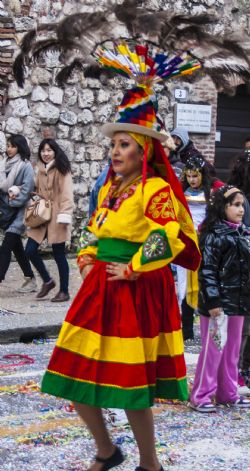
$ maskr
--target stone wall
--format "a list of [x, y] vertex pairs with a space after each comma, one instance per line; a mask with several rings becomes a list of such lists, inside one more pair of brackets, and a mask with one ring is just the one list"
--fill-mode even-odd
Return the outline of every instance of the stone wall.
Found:
[[[105, 164], [108, 154], [108, 140], [101, 135], [99, 129], [101, 124], [113, 118], [115, 105], [119, 103], [122, 96], [119, 80], [115, 79], [105, 88], [96, 80], [85, 79], [81, 74], [77, 73], [69, 80], [65, 89], [59, 89], [55, 82], [55, 77], [59, 64], [57, 55], [52, 53], [46, 56], [45, 64], [34, 65], [28, 76], [23, 89], [17, 87], [10, 74], [10, 69], [13, 55], [24, 33], [33, 28], [39, 23], [53, 21], [77, 11], [91, 11], [102, 8], [106, 1], [94, 0], [71, 1], [61, 0], [0, 0], [0, 106], [2, 113], [0, 120], [0, 153], [5, 151], [5, 136], [9, 133], [22, 133], [28, 138], [32, 152], [32, 160], [36, 160], [38, 144], [44, 136], [51, 132], [66, 151], [72, 163], [76, 205], [73, 238], [77, 237], [84, 212], [88, 209], [88, 194], [96, 178]], [[219, 19], [215, 29], [218, 34], [239, 26], [244, 29], [249, 29], [250, 10], [247, 5], [250, 0], [211, 0], [195, 1], [152, 0], [147, 2], [148, 7], [155, 9], [161, 8], [194, 14], [210, 11], [218, 14]], [[160, 111], [166, 122], [167, 127], [170, 131], [173, 127], [174, 87], [186, 87], [189, 93], [188, 102], [212, 104], [213, 114], [211, 134], [207, 135], [190, 135], [206, 158], [213, 162], [215, 139], [217, 92], [209, 79], [205, 78], [196, 84], [171, 82], [168, 89], [163, 88], [159, 99]]]
[[8, 14], [2, 1], [0, 1], [0, 109], [4, 112], [6, 101], [7, 101], [8, 83], [11, 78], [12, 64], [14, 52], [14, 39], [15, 29], [12, 16]]

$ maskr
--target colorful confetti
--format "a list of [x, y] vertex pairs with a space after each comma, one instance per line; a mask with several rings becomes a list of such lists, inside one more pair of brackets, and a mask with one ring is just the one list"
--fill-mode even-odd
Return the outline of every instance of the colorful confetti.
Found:
[[[73, 471], [83, 471], [87, 469], [95, 452], [94, 442], [86, 427], [82, 424], [71, 403], [41, 393], [39, 387], [40, 382], [55, 342], [42, 341], [31, 344], [13, 344], [0, 346], [0, 365], [5, 367], [0, 369], [1, 380], [0, 387], [0, 438], [1, 442], [0, 469], [4, 471], [56, 471], [60, 470]], [[217, 414], [203, 415], [189, 409], [188, 405], [177, 401], [167, 401], [157, 400], [153, 409], [156, 427], [156, 446], [159, 457], [165, 469], [170, 471], [235, 471], [250, 470], [249, 461], [250, 431], [250, 411], [237, 411], [221, 406]], [[105, 418], [114, 440], [123, 450], [127, 459], [119, 469], [125, 471], [133, 471], [138, 464], [138, 450], [132, 433], [123, 415], [119, 413], [105, 411]], [[199, 336], [197, 339], [186, 346], [186, 356], [190, 386], [193, 380], [199, 348]], [[7, 364], [13, 365], [9, 368], [5, 368]]]

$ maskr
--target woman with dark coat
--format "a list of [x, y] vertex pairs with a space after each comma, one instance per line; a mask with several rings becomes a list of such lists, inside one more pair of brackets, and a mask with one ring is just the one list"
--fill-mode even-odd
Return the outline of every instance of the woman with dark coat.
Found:
[[[7, 157], [0, 161], [0, 188], [1, 196], [5, 202], [9, 206], [10, 214], [15, 214], [10, 219], [8, 226], [5, 229], [5, 233], [0, 252], [0, 283], [4, 280], [11, 261], [11, 253], [13, 252], [18, 263], [24, 275], [24, 281], [22, 286], [18, 291], [22, 293], [36, 291], [36, 284], [34, 274], [31, 268], [30, 262], [25, 254], [21, 237], [22, 233], [26, 230], [23, 223], [25, 207], [34, 188], [34, 173], [32, 165], [29, 161], [30, 155], [30, 151], [25, 137], [19, 134], [13, 134], [7, 140]], [[15, 208], [16, 212], [12, 210]]]

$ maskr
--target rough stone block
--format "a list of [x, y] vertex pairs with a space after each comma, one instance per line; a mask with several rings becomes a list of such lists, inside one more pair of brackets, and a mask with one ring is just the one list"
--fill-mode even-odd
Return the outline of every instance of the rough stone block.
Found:
[[36, 105], [33, 112], [34, 112], [35, 117], [38, 117], [43, 123], [54, 124], [58, 121], [60, 113], [59, 109], [53, 105], [48, 103], [38, 103], [40, 104]]
[[33, 69], [31, 76], [31, 80], [34, 85], [41, 84], [48, 84], [50, 83], [52, 78], [52, 74], [44, 68], [36, 67], [37, 68]]
[[78, 104], [80, 108], [87, 108], [92, 106], [94, 102], [94, 92], [93, 94], [92, 90], [86, 89], [82, 89], [84, 90], [80, 90], [78, 97]]
[[18, 118], [13, 117], [9, 117], [6, 122], [6, 129], [5, 127], [6, 132], [13, 133], [21, 133], [23, 130], [23, 126], [22, 121]]
[[13, 117], [24, 117], [30, 114], [30, 110], [28, 104], [27, 99], [21, 98], [17, 98], [17, 99], [9, 101], [9, 106], [10, 106], [12, 110], [11, 112]]
[[78, 123], [88, 124], [94, 121], [93, 113], [88, 109], [83, 109], [85, 110], [80, 113], [78, 113], [77, 118]]
[[44, 101], [48, 98], [48, 94], [45, 91], [41, 86], [37, 86], [33, 88], [31, 98], [32, 101]]
[[49, 98], [52, 103], [60, 105], [63, 101], [63, 97], [64, 93], [62, 89], [54, 86], [49, 89]]
[[72, 126], [76, 124], [77, 122], [77, 115], [72, 111], [66, 110], [62, 110], [60, 114], [60, 121], [64, 123], [65, 124]]

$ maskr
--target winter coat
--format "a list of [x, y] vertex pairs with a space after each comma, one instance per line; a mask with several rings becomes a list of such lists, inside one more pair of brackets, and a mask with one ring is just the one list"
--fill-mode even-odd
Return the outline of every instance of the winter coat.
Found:
[[72, 216], [74, 205], [72, 176], [70, 172], [64, 175], [55, 168], [55, 162], [51, 161], [46, 167], [41, 161], [38, 165], [38, 173], [36, 177], [36, 191], [38, 194], [46, 199], [50, 199], [52, 203], [52, 215], [49, 222], [36, 228], [28, 229], [27, 233], [28, 237], [33, 238], [39, 245], [46, 237], [49, 244], [61, 243], [65, 242], [71, 238], [71, 230]]
[[189, 135], [186, 129], [181, 127], [176, 127], [170, 133], [172, 137], [176, 136], [181, 140], [181, 144], [178, 149], [174, 150], [176, 151], [171, 151], [169, 155], [169, 160], [172, 166], [173, 165], [177, 163], [175, 162], [180, 162], [185, 165], [189, 157], [196, 156], [198, 155], [203, 158], [203, 157], [199, 150], [194, 146], [193, 142], [189, 139]]
[[202, 255], [202, 260], [199, 272], [200, 293], [199, 300], [199, 310], [201, 314], [208, 316], [208, 310], [219, 307], [223, 309], [226, 315], [235, 315], [246, 316], [250, 314], [250, 229], [243, 225], [236, 228], [230, 226], [223, 222], [218, 222], [214, 227], [201, 242], [200, 246]]
[[173, 151], [171, 151], [168, 157], [171, 165], [178, 179], [180, 179], [182, 174], [182, 172], [185, 166], [185, 164], [181, 162], [181, 161], [179, 158], [179, 154], [178, 154]]
[[246, 226], [250, 227], [250, 206], [249, 202], [245, 196], [244, 197], [244, 211], [243, 222]]
[[195, 147], [191, 139], [185, 147], [175, 151], [171, 151], [169, 155], [169, 160], [172, 166], [177, 161], [185, 165], [187, 161], [190, 157], [197, 156], [203, 157], [199, 150]]
[[30, 162], [26, 161], [24, 166], [21, 169], [14, 181], [14, 185], [20, 188], [20, 191], [17, 195], [15, 199], [8, 201], [9, 206], [14, 207], [19, 209], [15, 218], [11, 225], [7, 228], [6, 232], [10, 232], [15, 233], [21, 235], [25, 230], [25, 226], [23, 222], [24, 218], [25, 207], [30, 197], [30, 192], [34, 191], [34, 171], [32, 166]]

